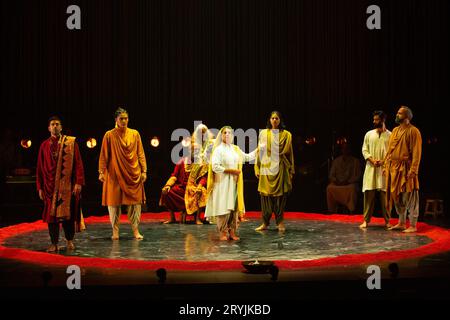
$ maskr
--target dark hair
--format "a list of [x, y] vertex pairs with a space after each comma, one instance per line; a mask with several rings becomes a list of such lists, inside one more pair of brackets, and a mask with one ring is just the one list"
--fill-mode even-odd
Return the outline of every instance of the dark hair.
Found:
[[385, 121], [387, 116], [386, 115], [382, 110], [377, 110], [373, 112], [373, 116], [379, 116], [382, 121]]
[[272, 127], [270, 120], [273, 114], [277, 114], [280, 120], [279, 129], [281, 131], [285, 129], [286, 127], [282, 116], [280, 112], [276, 110], [275, 110], [270, 113], [266, 126], [267, 129], [271, 129]]
[[51, 121], [59, 121], [61, 125], [62, 123], [62, 122], [60, 118], [58, 116], [54, 115], [55, 116], [51, 116], [48, 120], [48, 126], [49, 126]]
[[399, 108], [402, 108], [406, 110], [406, 114], [407, 114], [409, 120], [411, 120], [413, 117], [413, 113], [411, 109], [408, 107], [403, 105]]
[[119, 107], [115, 112], [115, 114], [114, 119], [115, 119], [121, 115], [119, 114], [126, 113], [128, 116], [128, 111], [123, 108]]

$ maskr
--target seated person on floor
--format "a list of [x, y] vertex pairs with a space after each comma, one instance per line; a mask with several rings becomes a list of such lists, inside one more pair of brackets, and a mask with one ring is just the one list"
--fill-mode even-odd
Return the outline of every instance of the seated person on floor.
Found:
[[343, 205], [348, 209], [350, 213], [354, 213], [357, 204], [358, 184], [361, 174], [361, 165], [359, 160], [351, 155], [350, 147], [346, 144], [341, 145], [341, 151], [342, 155], [333, 160], [329, 176], [330, 183], [327, 187], [327, 199], [328, 211], [331, 213], [336, 213], [339, 205]]

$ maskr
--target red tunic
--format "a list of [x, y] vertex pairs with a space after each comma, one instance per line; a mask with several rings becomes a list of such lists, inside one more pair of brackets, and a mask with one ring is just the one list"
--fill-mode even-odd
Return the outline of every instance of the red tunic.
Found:
[[[52, 203], [52, 198], [55, 186], [55, 179], [57, 166], [58, 154], [59, 153], [58, 138], [50, 137], [41, 144], [38, 157], [36, 176], [36, 185], [38, 192], [43, 189], [44, 197], [44, 202], [43, 221], [49, 223], [53, 223], [57, 222], [56, 217], [50, 216], [50, 212]], [[77, 143], [75, 141], [74, 160], [72, 175], [72, 189], [75, 184], [85, 185], [83, 164]]]
[[185, 210], [185, 195], [186, 187], [189, 177], [190, 172], [186, 171], [185, 168], [184, 158], [179, 161], [170, 177], [176, 177], [176, 183], [171, 187], [170, 191], [166, 194], [162, 194], [161, 197], [160, 204], [170, 210], [175, 211], [180, 211]]

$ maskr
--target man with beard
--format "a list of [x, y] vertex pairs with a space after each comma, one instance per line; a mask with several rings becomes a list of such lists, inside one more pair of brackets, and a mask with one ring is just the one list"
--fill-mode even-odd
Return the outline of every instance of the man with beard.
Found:
[[[389, 142], [388, 149], [383, 172], [386, 176], [387, 190], [387, 209], [389, 212], [394, 204], [399, 218], [399, 222], [388, 230], [403, 230], [403, 232], [417, 232], [416, 226], [419, 214], [419, 186], [418, 173], [422, 149], [422, 140], [420, 131], [414, 126], [410, 122], [413, 116], [411, 109], [405, 106], [401, 106], [398, 111], [396, 117], [396, 122], [400, 125], [393, 129]], [[406, 212], [409, 211], [410, 227], [406, 229]]]
[[360, 226], [360, 228], [366, 228], [370, 222], [373, 213], [376, 195], [379, 194], [381, 208], [385, 223], [386, 229], [392, 226], [389, 224], [390, 214], [386, 209], [386, 182], [382, 174], [383, 162], [386, 155], [391, 132], [387, 130], [385, 124], [386, 116], [383, 111], [375, 111], [373, 114], [373, 121], [374, 129], [367, 132], [364, 138], [362, 149], [362, 153], [366, 162], [365, 170], [363, 178], [364, 208], [363, 212], [364, 216], [364, 221]]
[[62, 224], [67, 244], [67, 250], [74, 250], [75, 246], [73, 242], [75, 232], [83, 231], [84, 225], [80, 204], [81, 190], [85, 182], [83, 165], [79, 149], [74, 137], [63, 135], [61, 121], [58, 117], [54, 116], [48, 120], [48, 129], [51, 136], [41, 144], [39, 151], [36, 173], [36, 184], [39, 197], [44, 203], [43, 221], [47, 223], [51, 240], [51, 244], [46, 252], [56, 252], [60, 249], [58, 247], [60, 228], [60, 223]]

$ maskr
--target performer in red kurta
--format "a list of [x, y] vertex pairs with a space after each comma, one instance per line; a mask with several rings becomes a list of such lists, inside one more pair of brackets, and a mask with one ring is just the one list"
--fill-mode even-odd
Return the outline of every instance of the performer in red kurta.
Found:
[[80, 200], [82, 185], [84, 185], [84, 171], [81, 157], [77, 143], [75, 141], [76, 137], [66, 136], [61, 134], [62, 129], [61, 120], [57, 117], [51, 117], [49, 121], [48, 129], [51, 135], [49, 139], [45, 140], [40, 147], [37, 165], [36, 178], [36, 184], [40, 199], [44, 202], [43, 221], [47, 223], [52, 245], [46, 250], [49, 252], [54, 252], [58, 251], [60, 223], [62, 224], [67, 242], [67, 249], [72, 250], [76, 248], [73, 243], [74, 233], [84, 229], [84, 224], [80, 206]]
[[164, 223], [175, 223], [176, 221], [174, 212], [181, 211], [183, 216], [185, 213], [186, 208], [185, 205], [185, 195], [186, 187], [191, 169], [193, 163], [188, 163], [185, 158], [182, 158], [175, 167], [173, 172], [163, 188], [162, 187], [162, 192], [159, 205], [166, 207], [169, 211], [171, 216], [170, 220]]

